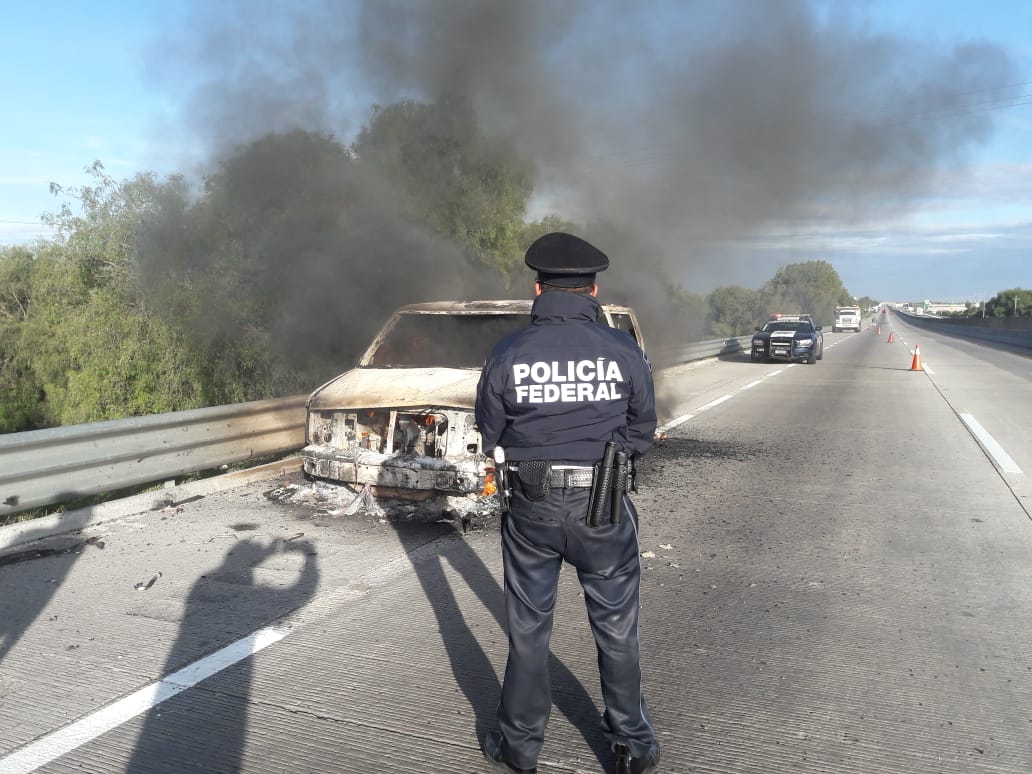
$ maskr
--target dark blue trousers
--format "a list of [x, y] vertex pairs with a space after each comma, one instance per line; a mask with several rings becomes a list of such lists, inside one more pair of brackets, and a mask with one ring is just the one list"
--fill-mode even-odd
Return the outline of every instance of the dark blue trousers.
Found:
[[590, 528], [585, 521], [590, 490], [586, 488], [554, 488], [545, 500], [536, 503], [514, 492], [510, 512], [502, 517], [502, 541], [509, 652], [498, 713], [506, 758], [521, 769], [536, 766], [551, 708], [549, 649], [559, 573], [564, 560], [577, 569], [597, 650], [604, 709], [601, 726], [610, 744], [626, 744], [635, 758], [647, 755], [655, 736], [642, 690], [639, 651], [639, 592], [641, 571], [637, 537], [637, 514], [629, 498], [624, 497], [625, 511], [621, 524]]

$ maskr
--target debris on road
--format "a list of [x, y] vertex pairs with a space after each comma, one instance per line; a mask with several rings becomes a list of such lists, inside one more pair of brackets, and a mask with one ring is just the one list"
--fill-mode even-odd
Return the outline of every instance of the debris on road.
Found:
[[162, 572], [157, 572], [146, 582], [139, 582], [134, 585], [134, 589], [138, 591], [144, 591], [150, 589], [162, 575]]

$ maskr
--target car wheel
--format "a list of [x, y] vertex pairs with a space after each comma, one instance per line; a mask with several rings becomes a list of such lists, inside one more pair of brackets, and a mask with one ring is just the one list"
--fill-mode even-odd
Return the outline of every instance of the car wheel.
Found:
[[817, 357], [817, 351], [815, 347], [810, 353], [806, 360], [806, 363], [811, 365], [816, 363]]
[[819, 349], [819, 351], [816, 358], [818, 360], [822, 360], [823, 358], [823, 345], [821, 345]]
[[750, 355], [751, 359], [753, 362], [757, 362], [761, 361], [762, 358], [761, 358], [760, 354], [755, 351], [751, 351]]

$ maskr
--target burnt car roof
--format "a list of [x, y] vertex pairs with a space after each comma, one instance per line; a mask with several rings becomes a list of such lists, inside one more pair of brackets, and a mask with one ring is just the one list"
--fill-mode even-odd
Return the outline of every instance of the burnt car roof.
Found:
[[[533, 303], [532, 299], [504, 300], [447, 301], [425, 302], [411, 304], [399, 307], [394, 314], [411, 313], [447, 313], [451, 314], [472, 313], [524, 313], [529, 314]], [[601, 305], [606, 309], [614, 311], [631, 310], [628, 306], [606, 303]]]
[[[473, 408], [475, 400], [475, 392], [486, 351], [509, 330], [499, 330], [477, 342], [486, 348], [482, 354], [465, 342], [459, 341], [461, 352], [453, 357], [433, 352], [426, 358], [412, 358], [411, 353], [421, 351], [422, 345], [416, 342], [409, 349], [406, 362], [378, 361], [382, 349], [404, 320], [417, 324], [411, 317], [422, 315], [440, 315], [454, 318], [471, 317], [525, 317], [524, 325], [530, 324], [531, 299], [420, 302], [399, 307], [391, 315], [355, 366], [325, 383], [311, 394], [307, 404], [309, 409], [321, 409], [354, 407], [363, 408], [380, 405], [400, 406], [433, 405]], [[634, 315], [632, 307], [612, 304], [601, 304], [608, 315]], [[447, 338], [429, 338], [436, 345], [447, 347]], [[640, 330], [631, 334], [640, 342]], [[460, 355], [461, 359], [473, 361], [457, 363]], [[424, 325], [418, 332], [427, 333]]]

